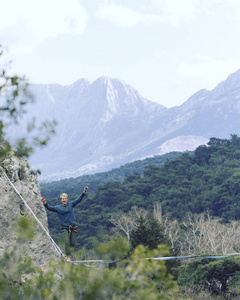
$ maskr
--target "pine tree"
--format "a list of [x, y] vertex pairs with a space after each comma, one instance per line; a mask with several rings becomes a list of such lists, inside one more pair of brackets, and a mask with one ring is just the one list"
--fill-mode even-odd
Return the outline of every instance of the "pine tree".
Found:
[[[163, 227], [155, 217], [152, 217], [147, 220], [142, 218], [139, 219], [139, 225], [136, 229], [132, 231], [131, 242], [132, 248], [135, 249], [138, 245], [142, 245], [146, 247], [151, 250], [157, 249], [159, 246], [163, 244], [168, 246], [170, 256], [176, 256], [176, 252], [171, 246], [170, 240], [168, 238], [164, 233], [164, 229]], [[166, 261], [167, 271], [176, 277], [177, 276], [176, 272], [176, 268], [180, 266], [180, 264], [179, 260], [172, 260]]]
[[170, 242], [164, 233], [164, 229], [162, 225], [160, 224], [156, 218], [152, 217], [150, 219], [146, 220], [141, 217], [139, 221], [139, 226], [132, 232], [131, 243], [134, 250], [138, 245], [140, 245], [147, 246], [150, 250], [157, 249], [158, 245], [160, 244], [164, 244], [170, 246]]

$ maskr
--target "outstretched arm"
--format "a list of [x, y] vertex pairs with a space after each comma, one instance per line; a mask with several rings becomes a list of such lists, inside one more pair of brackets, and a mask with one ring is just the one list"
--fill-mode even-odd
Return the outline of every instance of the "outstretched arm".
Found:
[[47, 204], [45, 197], [42, 197], [41, 200], [43, 203], [45, 207], [46, 208], [50, 211], [58, 212], [58, 209], [54, 206], [50, 206], [52, 205]]
[[87, 191], [88, 187], [86, 186], [85, 186], [82, 194], [78, 196], [78, 198], [72, 201], [72, 203], [73, 207], [80, 203], [85, 195]]

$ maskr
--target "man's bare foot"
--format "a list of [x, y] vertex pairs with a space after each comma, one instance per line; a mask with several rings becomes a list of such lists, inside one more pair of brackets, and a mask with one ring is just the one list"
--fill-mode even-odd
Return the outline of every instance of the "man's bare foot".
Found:
[[71, 258], [68, 256], [66, 256], [66, 260], [67, 262], [71, 262]]

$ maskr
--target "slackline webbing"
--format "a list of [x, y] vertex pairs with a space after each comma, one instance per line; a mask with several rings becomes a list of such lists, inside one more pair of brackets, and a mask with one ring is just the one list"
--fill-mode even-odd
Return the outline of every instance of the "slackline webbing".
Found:
[[36, 216], [30, 207], [18, 191], [17, 189], [8, 177], [1, 166], [0, 167], [0, 168], [4, 177], [12, 187], [14, 190], [19, 196], [24, 203], [24, 204], [31, 213], [37, 222], [49, 238], [52, 243], [54, 246], [56, 250], [60, 256], [64, 256], [65, 258], [65, 254], [64, 254], [56, 243], [42, 224]]
[[[34, 213], [27, 203], [18, 191], [14, 185], [8, 177], [1, 166], [0, 167], [0, 171], [1, 169], [3, 175], [8, 182], [19, 196], [33, 216], [37, 222], [49, 238], [59, 255], [65, 257], [65, 255], [61, 250], [59, 247], [39, 220]], [[240, 255], [240, 253], [231, 253], [233, 254], [219, 255], [203, 255], [183, 256], [164, 257], [144, 258], [147, 260], [154, 260], [161, 261], [176, 259], [184, 259], [205, 258], [210, 258], [214, 259], [223, 258]], [[80, 263], [104, 263], [109, 264], [119, 262], [119, 260], [111, 260], [113, 261], [105, 260], [80, 260], [78, 261], [72, 261], [73, 264]]]
[[240, 253], [231, 253], [233, 254], [219, 255], [201, 255], [185, 256], [181, 256], [167, 257], [163, 257], [149, 258], [146, 259], [150, 260], [164, 260], [181, 259], [186, 259], [203, 258], [212, 258], [210, 259], [224, 258], [234, 256], [240, 255]]
[[[240, 253], [231, 253], [233, 254], [219, 255], [202, 255], [184, 256], [165, 257], [157, 257], [149, 258], [145, 258], [143, 259], [150, 260], [163, 261], [167, 260], [180, 259], [186, 259], [205, 258], [209, 258], [214, 259], [223, 258], [240, 255]], [[108, 261], [106, 260], [81, 260], [77, 261], [72, 261], [72, 263], [105, 263], [107, 264], [116, 263], [122, 260], [118, 260]]]

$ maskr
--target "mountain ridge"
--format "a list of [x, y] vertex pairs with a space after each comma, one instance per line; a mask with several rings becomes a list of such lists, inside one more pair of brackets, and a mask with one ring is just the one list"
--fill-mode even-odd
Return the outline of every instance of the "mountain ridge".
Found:
[[56, 119], [57, 123], [56, 134], [45, 149], [37, 151], [29, 160], [33, 168], [39, 168], [43, 171], [40, 180], [53, 180], [106, 171], [132, 161], [164, 153], [174, 151], [194, 150], [198, 145], [207, 143], [210, 137], [228, 138], [230, 134], [239, 133], [240, 123], [240, 75], [240, 70], [219, 84], [211, 91], [203, 89], [197, 92], [186, 100], [182, 105], [167, 108], [160, 104], [152, 102], [141, 96], [137, 90], [119, 79], [102, 76], [91, 83], [86, 79], [82, 78], [67, 87], [56, 84], [50, 85], [31, 85], [30, 88], [36, 99], [36, 104], [26, 113], [30, 117], [35, 117], [40, 121], [46, 119]]

